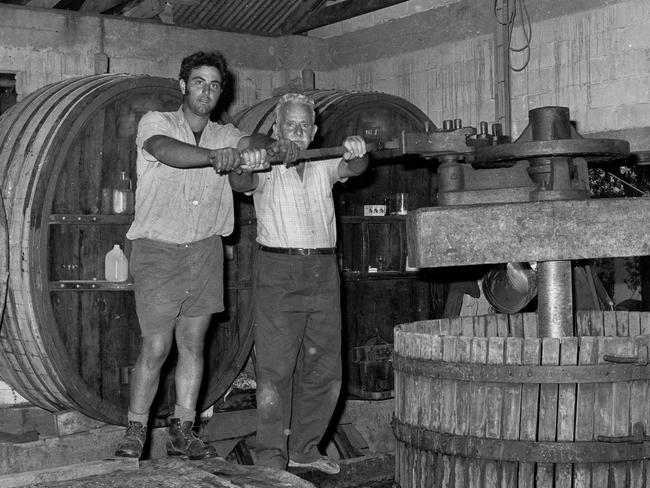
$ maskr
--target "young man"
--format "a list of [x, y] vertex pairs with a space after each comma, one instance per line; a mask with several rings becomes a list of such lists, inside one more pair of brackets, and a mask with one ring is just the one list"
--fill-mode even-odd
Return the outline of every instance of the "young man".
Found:
[[179, 86], [184, 97], [182, 106], [175, 112], [147, 112], [140, 121], [137, 136], [137, 179], [135, 219], [126, 236], [133, 241], [130, 264], [134, 282], [136, 306], [142, 337], [142, 345], [133, 371], [127, 431], [116, 451], [117, 456], [140, 457], [146, 437], [149, 411], [158, 386], [160, 371], [175, 338], [178, 351], [178, 360], [175, 371], [176, 405], [169, 429], [168, 454], [198, 459], [217, 455], [216, 450], [202, 441], [193, 431], [196, 403], [203, 372], [203, 356], [204, 338], [213, 314], [223, 310], [223, 251], [221, 237], [232, 233], [234, 220], [232, 193], [225, 172], [238, 168], [249, 170], [268, 168], [266, 150], [251, 148], [255, 139], [242, 133], [232, 125], [221, 125], [208, 120], [222, 92], [227, 72], [226, 61], [219, 52], [198, 52], [182, 59]]
[[[310, 466], [330, 474], [338, 473], [340, 468], [336, 462], [320, 454], [317, 446], [325, 432], [338, 399], [341, 382], [341, 325], [339, 277], [335, 252], [336, 232], [332, 187], [335, 182], [364, 173], [368, 163], [365, 142], [361, 137], [351, 136], [344, 141], [346, 152], [343, 157], [324, 161], [303, 162], [293, 166], [274, 166], [269, 172], [230, 174], [232, 189], [252, 193], [256, 210], [258, 251], [255, 264], [254, 293], [258, 423], [256, 441], [256, 464], [281, 469], [291, 466]], [[292, 141], [299, 150], [307, 149], [316, 133], [314, 101], [300, 94], [286, 94], [278, 101], [273, 132], [274, 139]]]

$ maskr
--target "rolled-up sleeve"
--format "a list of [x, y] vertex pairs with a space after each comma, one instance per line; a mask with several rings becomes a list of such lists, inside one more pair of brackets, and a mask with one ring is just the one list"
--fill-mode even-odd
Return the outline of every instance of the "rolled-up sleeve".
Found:
[[140, 151], [145, 160], [152, 162], [158, 161], [155, 157], [149, 153], [144, 148], [144, 143], [153, 136], [160, 135], [167, 136], [173, 138], [177, 138], [172, 125], [168, 119], [160, 112], [150, 111], [143, 115], [139, 122], [136, 140], [136, 144], [138, 151]]

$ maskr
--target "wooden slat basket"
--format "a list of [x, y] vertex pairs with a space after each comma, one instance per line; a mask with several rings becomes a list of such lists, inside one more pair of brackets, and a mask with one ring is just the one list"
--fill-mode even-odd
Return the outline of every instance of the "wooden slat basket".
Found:
[[576, 312], [576, 337], [538, 339], [536, 314], [495, 315], [423, 321], [399, 325], [395, 329], [395, 388], [396, 402], [393, 429], [397, 439], [396, 460], [396, 485], [403, 488], [450, 487], [576, 487], [646, 487], [650, 481], [648, 438], [645, 431], [650, 424], [648, 349], [650, 341], [650, 314], [639, 312]]

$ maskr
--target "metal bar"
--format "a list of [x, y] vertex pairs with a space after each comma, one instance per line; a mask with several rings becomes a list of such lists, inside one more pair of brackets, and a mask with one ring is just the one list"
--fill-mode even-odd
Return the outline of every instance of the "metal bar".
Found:
[[592, 441], [563, 442], [513, 440], [466, 436], [432, 431], [424, 428], [412, 426], [393, 418], [392, 425], [394, 436], [400, 441], [421, 450], [453, 456], [486, 460], [537, 463], [607, 463], [646, 459], [650, 457], [647, 442], [639, 443], [612, 443]]
[[[332, 147], [309, 149], [300, 151], [298, 156], [297, 161], [303, 161], [326, 158], [337, 157], [341, 157], [348, 150], [343, 146], [332, 146]], [[396, 156], [403, 155], [402, 150], [397, 148], [397, 143], [390, 141], [380, 146], [374, 143], [366, 143], [366, 149], [368, 153], [373, 152], [394, 153]], [[281, 163], [282, 161], [271, 156], [271, 163], [274, 164]]]
[[539, 336], [559, 338], [573, 335], [572, 273], [570, 261], [543, 261], [538, 263], [538, 304]]
[[503, 365], [460, 363], [426, 360], [418, 358], [412, 358], [395, 355], [393, 362], [393, 367], [395, 371], [419, 376], [445, 380], [511, 384], [587, 384], [624, 382], [650, 379], [650, 367], [636, 364], [615, 364], [569, 365], [562, 366], [550, 365]]

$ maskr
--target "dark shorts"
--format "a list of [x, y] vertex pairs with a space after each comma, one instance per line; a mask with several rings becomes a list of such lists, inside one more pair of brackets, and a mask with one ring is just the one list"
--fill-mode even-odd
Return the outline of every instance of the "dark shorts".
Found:
[[129, 266], [134, 282], [136, 308], [142, 336], [146, 336], [172, 330], [179, 316], [197, 317], [210, 315], [224, 310], [223, 297], [223, 244], [220, 236], [215, 236], [189, 244], [172, 244], [146, 239], [133, 240]]

